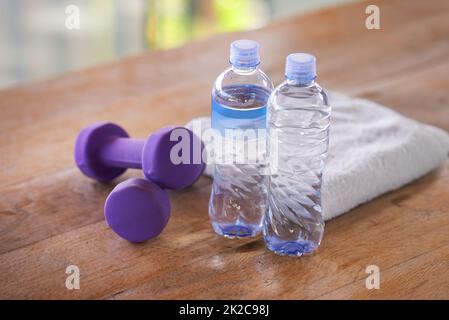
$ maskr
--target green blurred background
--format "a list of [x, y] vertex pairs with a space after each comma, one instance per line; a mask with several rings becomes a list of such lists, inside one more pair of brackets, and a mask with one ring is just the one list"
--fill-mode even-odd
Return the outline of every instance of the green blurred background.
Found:
[[[110, 61], [117, 58], [139, 53], [145, 50], [168, 49], [179, 46], [187, 42], [219, 33], [255, 29], [265, 25], [274, 19], [279, 19], [292, 15], [303, 14], [327, 6], [336, 5], [353, 0], [154, 0], [0, 0], [0, 88], [2, 88], [59, 74], [72, 70]], [[65, 25], [67, 16], [65, 12], [67, 5], [77, 5], [80, 13], [80, 30], [68, 30]]]

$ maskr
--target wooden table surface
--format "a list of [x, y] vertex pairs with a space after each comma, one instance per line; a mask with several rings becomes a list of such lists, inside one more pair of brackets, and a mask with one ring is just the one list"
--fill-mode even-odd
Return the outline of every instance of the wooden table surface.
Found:
[[[327, 88], [370, 99], [389, 106], [405, 115], [449, 131], [449, 4], [448, 0], [416, 1], [369, 1], [381, 9], [381, 30], [366, 30], [365, 25], [365, 3], [354, 3], [276, 22], [263, 29], [249, 32], [222, 35], [189, 44], [179, 49], [146, 53], [107, 65], [68, 74], [57, 78], [0, 91], [0, 160], [0, 298], [98, 298], [102, 299], [143, 298], [204, 298], [208, 299], [225, 298], [325, 298], [449, 298], [449, 162], [442, 168], [406, 186], [359, 207], [327, 223], [323, 242], [317, 254], [301, 258], [279, 257], [266, 250], [262, 240], [228, 240], [215, 235], [209, 224], [207, 210], [211, 181], [203, 176], [192, 188], [179, 192], [171, 192], [172, 218], [161, 236], [144, 244], [131, 244], [119, 238], [107, 226], [103, 217], [104, 200], [115, 184], [102, 185], [82, 176], [73, 162], [73, 146], [78, 130], [95, 121], [108, 120], [120, 123], [134, 136], [142, 137], [166, 124], [184, 124], [193, 117], [209, 114], [211, 85], [214, 79], [227, 65], [229, 42], [246, 36], [262, 43], [263, 67], [277, 85], [282, 79], [284, 58], [289, 52], [304, 51], [316, 53], [320, 83]], [[379, 265], [382, 285], [379, 290], [366, 290], [366, 266]], [[66, 266], [76, 264], [81, 272], [80, 290], [66, 290]], [[130, 170], [116, 182], [140, 176], [140, 172]]]

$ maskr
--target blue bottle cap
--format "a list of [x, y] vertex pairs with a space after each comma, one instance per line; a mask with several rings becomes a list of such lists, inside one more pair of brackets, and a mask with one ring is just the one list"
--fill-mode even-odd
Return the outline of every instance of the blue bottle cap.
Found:
[[259, 53], [260, 45], [256, 41], [243, 39], [241, 40], [237, 40], [231, 43], [230, 50], [230, 62], [234, 67], [251, 68], [256, 67], [260, 62], [260, 57]]
[[312, 82], [316, 77], [316, 59], [313, 55], [305, 53], [294, 53], [287, 56], [286, 61], [285, 75], [288, 80], [293, 80], [298, 82], [302, 84], [306, 84]]

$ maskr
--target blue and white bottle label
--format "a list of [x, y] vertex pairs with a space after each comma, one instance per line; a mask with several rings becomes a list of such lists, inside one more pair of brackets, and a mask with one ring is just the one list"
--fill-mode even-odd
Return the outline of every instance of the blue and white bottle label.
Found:
[[231, 108], [221, 105], [212, 98], [211, 126], [214, 129], [218, 130], [223, 136], [226, 129], [252, 129], [257, 130], [266, 128], [266, 106], [252, 109], [243, 109]]

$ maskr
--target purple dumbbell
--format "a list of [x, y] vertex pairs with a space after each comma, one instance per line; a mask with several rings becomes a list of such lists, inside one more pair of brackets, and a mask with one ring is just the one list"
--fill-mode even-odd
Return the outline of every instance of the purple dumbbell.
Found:
[[170, 206], [168, 194], [156, 184], [148, 180], [135, 178], [129, 179], [117, 185], [111, 192], [106, 200], [104, 208], [104, 212], [107, 223], [120, 237], [132, 242], [143, 242], [159, 235], [167, 224], [170, 216]]
[[[82, 130], [77, 139], [75, 147], [75, 161], [80, 170], [86, 175], [99, 181], [105, 182], [113, 179], [121, 174], [128, 168], [142, 168], [145, 176], [149, 180], [141, 179], [129, 179], [117, 185], [111, 192], [106, 200], [104, 210], [106, 220], [108, 224], [119, 236], [132, 242], [142, 242], [155, 237], [160, 234], [168, 222], [170, 214], [170, 206], [168, 194], [165, 188], [172, 189], [179, 189], [193, 184], [200, 176], [205, 166], [201, 159], [198, 164], [193, 162], [195, 146], [202, 152], [204, 147], [199, 138], [186, 128], [180, 127], [166, 127], [157, 131], [145, 140], [130, 139], [126, 131], [119, 126], [112, 123], [97, 123]], [[174, 129], [185, 130], [189, 139], [189, 145], [190, 163], [174, 164], [170, 158], [171, 149], [180, 141], [171, 141], [170, 137]]]
[[[124, 129], [114, 123], [97, 123], [82, 130], [78, 136], [75, 146], [75, 161], [79, 169], [86, 175], [101, 182], [108, 182], [125, 172], [127, 168], [142, 169], [146, 178], [156, 183], [162, 188], [173, 189], [181, 189], [194, 183], [200, 176], [204, 168], [204, 164], [199, 156], [199, 163], [194, 163], [193, 153], [199, 150], [201, 153], [204, 147], [200, 139], [190, 130], [186, 128], [173, 126], [161, 128], [146, 139], [131, 139]], [[181, 129], [188, 133], [190, 145], [190, 163], [174, 164], [170, 157], [171, 149], [180, 141], [171, 141], [170, 137], [173, 131]]]

